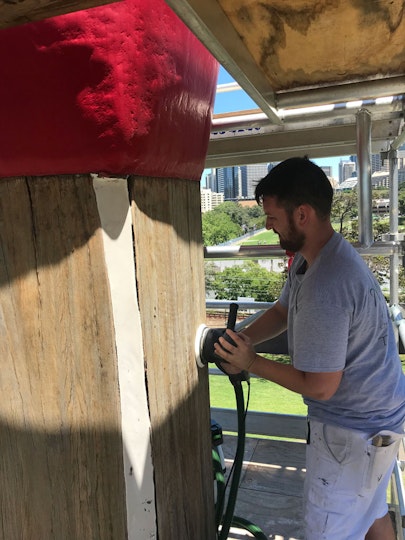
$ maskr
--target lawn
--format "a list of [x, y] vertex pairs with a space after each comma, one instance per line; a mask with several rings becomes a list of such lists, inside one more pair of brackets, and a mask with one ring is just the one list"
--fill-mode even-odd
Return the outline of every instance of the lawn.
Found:
[[[306, 415], [307, 411], [301, 396], [286, 389], [276, 384], [266, 380], [252, 377], [250, 380], [251, 389], [250, 393], [249, 410], [253, 410], [263, 412], [273, 412], [285, 414], [295, 414]], [[236, 409], [236, 405], [233, 387], [227, 376], [219, 375], [209, 375], [210, 395], [210, 401], [212, 407]], [[247, 383], [243, 383], [245, 401], [248, 393], [248, 388]], [[405, 371], [405, 355], [400, 355], [404, 373]]]
[[279, 236], [272, 231], [266, 231], [259, 232], [259, 233], [241, 242], [242, 245], [270, 245], [279, 244]]
[[[251, 378], [250, 381], [251, 389], [250, 393], [249, 410], [265, 412], [273, 412], [287, 414], [299, 414], [306, 415], [306, 408], [300, 395], [283, 388], [276, 384], [263, 379]], [[210, 396], [211, 406], [223, 408], [236, 408], [235, 395], [233, 387], [228, 378], [228, 377], [220, 375], [210, 375]], [[246, 383], [243, 383], [244, 393], [246, 399], [248, 392], [248, 387]]]

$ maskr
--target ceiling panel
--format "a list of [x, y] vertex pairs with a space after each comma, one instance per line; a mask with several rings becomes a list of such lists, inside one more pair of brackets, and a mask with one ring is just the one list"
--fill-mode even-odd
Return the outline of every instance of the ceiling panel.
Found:
[[[206, 163], [207, 167], [224, 165], [282, 159], [286, 156], [307, 153], [312, 157], [352, 154], [356, 152], [356, 120], [351, 102], [355, 100], [358, 109], [367, 108], [371, 113], [373, 151], [385, 151], [403, 131], [403, 98], [405, 91], [405, 21], [403, 0], [166, 0], [169, 4], [233, 77], [258, 105], [266, 117], [259, 120], [256, 113], [237, 120], [215, 117]], [[329, 111], [323, 110], [300, 115], [299, 110], [325, 104], [333, 104]], [[385, 96], [395, 96], [382, 107], [378, 106], [378, 100]], [[255, 126], [260, 126], [259, 132], [252, 131]], [[290, 118], [290, 114], [295, 115], [294, 122]]]
[[112, 3], [119, 0], [24, 0], [0, 0], [0, 29], [5, 28], [12, 27], [31, 22], [37, 21], [56, 16], [72, 12], [90, 8], [105, 4]]
[[405, 65], [405, 21], [403, 0], [382, 1], [374, 0], [219, 0], [220, 5], [251, 55], [258, 69], [265, 74], [274, 92], [372, 79], [403, 74]]

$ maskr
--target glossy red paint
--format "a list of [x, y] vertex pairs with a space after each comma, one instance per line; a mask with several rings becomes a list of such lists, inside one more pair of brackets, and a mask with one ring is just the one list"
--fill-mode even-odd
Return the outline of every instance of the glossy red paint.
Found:
[[162, 0], [125, 0], [120, 2], [0, 31], [0, 176], [39, 175], [91, 172], [114, 175], [136, 174], [157, 177], [174, 177], [199, 180], [203, 169], [209, 137], [218, 66], [216, 61]]

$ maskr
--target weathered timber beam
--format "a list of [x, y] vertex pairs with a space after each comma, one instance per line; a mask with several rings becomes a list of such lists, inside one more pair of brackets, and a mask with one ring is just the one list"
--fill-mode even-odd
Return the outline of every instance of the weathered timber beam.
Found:
[[126, 512], [118, 369], [110, 292], [98, 211], [91, 178], [81, 175], [3, 178], [0, 182], [0, 299], [1, 313], [0, 344], [0, 456], [0, 505], [2, 509], [0, 524], [0, 539], [74, 539], [121, 540], [128, 538]]
[[209, 413], [208, 370], [197, 368], [195, 361], [194, 340], [197, 328], [205, 319], [204, 270], [201, 232], [200, 189], [197, 182], [165, 178], [137, 177], [130, 179], [130, 194], [132, 206], [136, 276], [144, 355], [151, 430], [152, 459], [154, 468], [158, 537], [163, 539], [212, 540], [216, 537], [214, 530], [211, 439]]
[[0, 0], [0, 29], [16, 26], [72, 12], [86, 9], [115, 2], [119, 0], [49, 0]]

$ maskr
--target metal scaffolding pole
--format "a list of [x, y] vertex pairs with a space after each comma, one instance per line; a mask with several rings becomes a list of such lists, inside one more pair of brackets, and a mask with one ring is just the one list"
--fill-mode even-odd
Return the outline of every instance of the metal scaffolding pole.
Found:
[[[398, 217], [399, 213], [398, 186], [399, 182], [398, 177], [398, 170], [397, 151], [400, 146], [404, 144], [405, 140], [405, 131], [404, 129], [391, 144], [390, 149], [388, 153], [390, 174], [389, 178], [390, 182], [390, 233], [387, 235], [383, 235], [383, 241], [403, 242], [404, 238], [404, 234], [398, 232], [398, 227], [399, 221]], [[390, 301], [391, 305], [399, 304], [399, 276], [400, 252], [393, 252], [390, 256]]]
[[[390, 239], [398, 240], [398, 169], [397, 150], [392, 148], [389, 152], [389, 171], [390, 193]], [[398, 253], [395, 253], [390, 256], [390, 304], [399, 304], [399, 257]]]
[[368, 247], [373, 243], [372, 218], [372, 202], [371, 179], [371, 115], [367, 109], [360, 109], [356, 116], [356, 130], [357, 146], [358, 168], [359, 223], [359, 241], [361, 245]]

